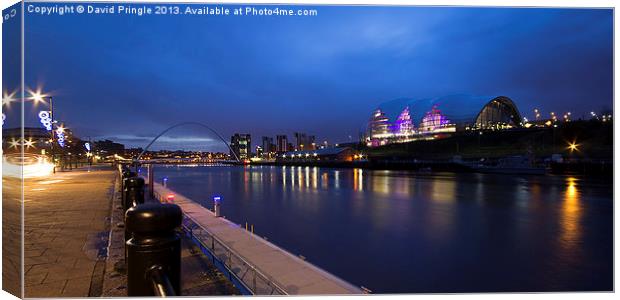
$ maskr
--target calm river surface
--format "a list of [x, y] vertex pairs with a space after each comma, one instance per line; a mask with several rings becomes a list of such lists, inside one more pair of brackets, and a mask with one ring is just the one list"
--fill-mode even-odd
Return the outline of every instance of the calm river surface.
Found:
[[559, 176], [529, 176], [441, 173], [424, 174], [402, 171], [262, 166], [157, 166], [154, 172], [159, 183], [166, 176], [170, 188], [212, 209], [213, 195], [222, 195], [222, 215], [239, 224], [254, 224], [256, 234], [266, 236], [268, 240], [356, 285], [367, 287], [375, 293], [414, 292], [549, 291], [611, 290], [613, 273], [613, 187], [611, 181]]

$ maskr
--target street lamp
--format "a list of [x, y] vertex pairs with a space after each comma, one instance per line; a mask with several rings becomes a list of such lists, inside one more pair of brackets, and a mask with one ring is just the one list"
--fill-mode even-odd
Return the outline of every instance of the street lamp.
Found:
[[567, 147], [570, 151], [571, 153], [575, 151], [576, 151], [580, 150], [577, 148], [579, 148], [579, 144], [576, 143], [576, 141], [572, 141], [574, 142], [569, 142]]
[[8, 93], [9, 92], [4, 92], [2, 100], [2, 104], [3, 106], [5, 105], [8, 107], [10, 107], [11, 103], [17, 100], [13, 97], [15, 97], [16, 92]]
[[30, 99], [34, 101], [35, 104], [42, 103], [46, 103], [47, 98], [50, 110], [50, 118], [52, 123], [50, 133], [50, 153], [52, 157], [53, 173], [56, 173], [55, 155], [54, 146], [54, 125], [55, 121], [54, 119], [53, 100], [53, 96], [44, 94], [39, 90], [34, 91], [30, 90]]

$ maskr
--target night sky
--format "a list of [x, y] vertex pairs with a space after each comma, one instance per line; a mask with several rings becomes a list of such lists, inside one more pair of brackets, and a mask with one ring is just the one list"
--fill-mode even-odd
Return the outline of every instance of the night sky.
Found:
[[[376, 7], [316, 6], [317, 17], [199, 16], [166, 16], [84, 15], [40, 16], [26, 13], [26, 83], [31, 87], [38, 86], [54, 95], [56, 116], [82, 137], [107, 138], [132, 146], [143, 146], [154, 136], [168, 126], [184, 121], [196, 121], [210, 125], [227, 139], [235, 132], [250, 133], [256, 146], [263, 135], [289, 134], [298, 131], [316, 135], [317, 141], [344, 142], [357, 139], [373, 109], [383, 102], [398, 98], [427, 98], [461, 93], [493, 96], [504, 95], [514, 99], [524, 116], [532, 118], [532, 109], [539, 108], [545, 113], [570, 111], [576, 116], [613, 107], [613, 10], [414, 7]], [[212, 135], [198, 128], [189, 127], [172, 132], [154, 148], [217, 150], [226, 149]], [[39, 122], [33, 119], [28, 125], [37, 126]], [[4, 90], [12, 89], [5, 83]]]

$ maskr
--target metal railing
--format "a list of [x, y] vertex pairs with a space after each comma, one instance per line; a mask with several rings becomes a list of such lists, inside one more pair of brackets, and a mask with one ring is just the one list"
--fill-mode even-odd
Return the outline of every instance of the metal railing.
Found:
[[150, 268], [147, 272], [147, 277], [151, 280], [153, 292], [156, 296], [163, 297], [177, 296], [176, 291], [175, 293], [174, 287], [170, 280], [170, 279], [161, 266], [156, 265]]
[[[244, 294], [261, 295], [288, 295], [284, 288], [277, 284], [273, 279], [233, 250], [203, 227], [191, 217], [183, 213], [183, 221], [181, 227], [187, 236], [199, 247], [204, 254], [211, 258], [215, 266], [228, 275], [228, 277]], [[165, 202], [166, 200], [158, 192], [154, 192], [155, 199]]]

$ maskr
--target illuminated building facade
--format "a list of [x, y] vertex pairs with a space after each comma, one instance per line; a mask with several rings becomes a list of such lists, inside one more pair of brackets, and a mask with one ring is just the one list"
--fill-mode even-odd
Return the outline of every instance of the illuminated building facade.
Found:
[[316, 136], [312, 135], [309, 135], [307, 139], [307, 143], [308, 147], [307, 150], [315, 150], [317, 148], [316, 145]]
[[[442, 137], [454, 132], [470, 130], [504, 130], [523, 126], [521, 116], [514, 102], [509, 98], [504, 96], [494, 97], [486, 97], [466, 95], [453, 95], [449, 96], [427, 99], [399, 99], [382, 104], [373, 112], [368, 124], [368, 129], [365, 139], [366, 144], [371, 147], [385, 145], [391, 143], [405, 142], [422, 139], [433, 139]], [[395, 121], [390, 123], [390, 115], [395, 117]]]
[[420, 134], [429, 134], [443, 132], [454, 132], [455, 128], [454, 124], [451, 124], [449, 119], [444, 115], [441, 112], [435, 104], [431, 110], [424, 115], [420, 124]]
[[306, 144], [306, 135], [305, 133], [295, 132], [294, 135], [296, 144], [295, 145], [295, 150], [298, 151], [303, 151]]
[[258, 145], [257, 145], [255, 149], [256, 156], [259, 157], [263, 157], [265, 154], [262, 147]]
[[391, 129], [391, 125], [388, 118], [385, 114], [381, 109], [376, 109], [372, 114], [368, 124], [368, 138], [369, 146], [379, 146], [387, 144], [389, 140], [393, 138], [394, 136]]
[[[250, 159], [251, 155], [251, 134], [243, 134], [235, 133], [231, 138], [231, 143], [230, 145], [232, 150], [240, 160], [246, 160]], [[231, 156], [234, 156], [232, 152], [231, 151]]]
[[392, 130], [396, 139], [402, 142], [410, 141], [411, 139], [416, 133], [415, 127], [411, 118], [408, 105], [399, 115], [393, 126]]
[[506, 97], [498, 97], [486, 105], [484, 107], [478, 115], [476, 119], [474, 128], [491, 129], [504, 129], [519, 126], [521, 117], [516, 107], [512, 101]]
[[276, 149], [276, 145], [273, 142], [273, 137], [263, 136], [262, 139], [262, 144], [261, 148], [262, 152], [260, 156], [257, 151], [257, 155], [258, 157], [271, 158], [275, 156]]
[[276, 152], [281, 153], [289, 151], [288, 144], [288, 140], [286, 135], [277, 135], [276, 138]]
[[294, 135], [296, 144], [295, 145], [295, 150], [298, 151], [310, 150], [314, 150], [316, 149], [315, 136], [313, 135], [308, 135], [305, 133], [299, 132], [295, 132]]

